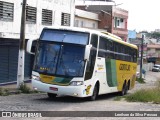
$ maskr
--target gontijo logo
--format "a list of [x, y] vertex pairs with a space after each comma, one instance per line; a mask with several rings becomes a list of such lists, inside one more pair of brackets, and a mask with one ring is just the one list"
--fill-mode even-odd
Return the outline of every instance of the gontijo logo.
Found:
[[120, 63], [119, 70], [123, 70], [130, 71], [130, 65], [126, 64], [121, 64]]

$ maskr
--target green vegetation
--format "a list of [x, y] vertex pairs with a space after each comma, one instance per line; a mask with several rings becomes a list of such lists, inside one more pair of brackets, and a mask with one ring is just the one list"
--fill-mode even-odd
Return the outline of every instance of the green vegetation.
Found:
[[131, 102], [150, 102], [158, 104], [160, 104], [160, 79], [159, 82], [158, 80], [156, 84], [158, 85], [154, 88], [150, 89], [142, 89], [136, 92], [135, 93], [120, 97], [119, 97], [114, 100], [121, 100], [123, 98], [128, 101]]
[[28, 94], [33, 93], [37, 93], [39, 92], [35, 90], [31, 90], [26, 84], [21, 84], [19, 89], [21, 93], [25, 93]]
[[138, 81], [140, 83], [144, 84], [146, 82], [144, 80], [146, 79], [142, 78], [138, 78], [137, 76], [136, 81]]
[[0, 88], [0, 96], [8, 96], [10, 94], [8, 89], [6, 89]]
[[160, 33], [158, 32], [153, 32], [152, 34], [151, 32], [151, 36], [154, 38], [160, 38]]
[[19, 89], [10, 88], [12, 89], [8, 88], [9, 89], [4, 88], [0, 88], [0, 96], [7, 96], [13, 94], [18, 94], [23, 93], [27, 94], [36, 93], [40, 93], [38, 91], [30, 89], [26, 84], [21, 84]]
[[28, 88], [26, 84], [21, 84], [19, 90], [22, 92], [20, 93], [25, 93], [29, 94], [31, 90], [30, 90], [29, 86]]
[[133, 94], [126, 96], [125, 97], [126, 100], [132, 102], [149, 102], [156, 103], [160, 104], [160, 89], [158, 88], [154, 88], [152, 89], [146, 89], [148, 90], [143, 89], [138, 91]]

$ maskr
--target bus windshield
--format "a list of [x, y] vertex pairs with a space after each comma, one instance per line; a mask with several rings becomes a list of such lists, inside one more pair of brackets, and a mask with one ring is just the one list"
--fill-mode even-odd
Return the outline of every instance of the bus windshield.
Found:
[[82, 77], [83, 75], [84, 68], [85, 64], [84, 59], [85, 46], [81, 45], [71, 44], [52, 42], [40, 41], [36, 56], [35, 61], [34, 70], [41, 73], [55, 75], [73, 77]]
[[44, 41], [48, 41], [61, 42], [69, 43], [73, 44], [77, 44], [84, 45], [88, 44], [89, 34], [90, 33], [83, 32], [69, 31], [65, 30], [49, 29], [44, 29], [42, 32], [40, 39], [40, 40]]

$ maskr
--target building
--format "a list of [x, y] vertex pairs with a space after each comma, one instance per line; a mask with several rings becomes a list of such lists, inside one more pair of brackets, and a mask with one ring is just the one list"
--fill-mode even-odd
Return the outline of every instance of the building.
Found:
[[97, 13], [99, 17], [98, 28], [99, 29], [105, 29], [107, 31], [120, 37], [125, 41], [127, 41], [128, 35], [127, 25], [128, 21], [128, 11], [124, 10], [113, 5], [106, 1], [86, 1], [82, 4], [76, 4], [76, 8], [79, 9], [91, 12]]
[[[0, 0], [0, 67], [0, 83], [16, 81], [17, 77], [18, 56], [19, 44], [20, 32], [21, 20], [22, 0]], [[38, 38], [43, 27], [46, 26], [60, 25], [65, 26], [73, 26], [74, 22], [74, 15], [75, 1], [73, 0], [27, 0], [26, 13], [26, 30], [25, 32], [26, 40], [32, 38]], [[25, 78], [26, 78], [30, 77], [34, 56], [30, 55], [26, 53], [25, 58]]]
[[91, 12], [86, 11], [78, 9], [75, 9], [75, 19], [74, 26], [76, 27], [80, 27], [94, 29], [98, 29], [98, 25], [99, 19], [98, 14]]
[[151, 57], [160, 58], [160, 44], [148, 44], [147, 47], [147, 55], [149, 59]]

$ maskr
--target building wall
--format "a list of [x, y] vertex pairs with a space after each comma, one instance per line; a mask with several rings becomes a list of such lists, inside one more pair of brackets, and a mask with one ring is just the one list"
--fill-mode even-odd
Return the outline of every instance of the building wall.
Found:
[[97, 29], [98, 27], [98, 22], [93, 20], [88, 19], [79, 17], [75, 17], [75, 22], [74, 26], [77, 27], [88, 28], [93, 29]]
[[[99, 19], [98, 28], [101, 29], [107, 30], [107, 31], [120, 37], [125, 41], [127, 41], [128, 35], [127, 25], [128, 23], [128, 11], [118, 8], [112, 6], [114, 5], [108, 5], [105, 3], [109, 3], [108, 2], [104, 2], [102, 1], [100, 2], [105, 4], [102, 4], [95, 4], [97, 3], [93, 1], [93, 4], [81, 5], [76, 5], [76, 8], [87, 11], [93, 12], [98, 14], [99, 15]], [[115, 24], [117, 23], [118, 25]]]
[[100, 12], [99, 15], [100, 23], [99, 21], [98, 28], [100, 29], [104, 29], [111, 33], [112, 33], [112, 18], [111, 14], [108, 14], [104, 12]]
[[90, 28], [97, 29], [98, 27], [98, 14], [90, 12], [84, 11], [85, 10], [76, 9], [75, 12], [75, 17], [74, 26], [77, 27]]
[[[7, 2], [12, 3], [14, 4], [13, 19], [14, 20], [10, 20], [3, 18], [0, 14], [0, 67], [0, 86], [1, 84], [2, 83], [9, 83], [15, 81], [17, 81], [17, 70], [18, 62], [19, 42], [20, 35], [21, 19], [21, 12], [22, 6], [21, 4], [23, 0], [0, 0], [0, 4], [2, 2]], [[70, 23], [69, 21], [70, 26], [73, 26], [74, 22], [74, 11], [75, 7], [74, 4], [74, 0], [27, 0], [27, 6], [29, 6], [37, 8], [36, 15], [36, 21], [35, 23], [29, 22], [26, 21], [26, 29], [25, 33], [26, 39], [35, 38], [39, 38], [40, 33], [43, 27], [48, 26], [54, 26], [61, 25], [62, 18], [61, 17], [62, 13], [65, 13], [70, 14]], [[34, 59], [34, 56], [29, 54], [25, 53], [25, 71], [24, 69], [25, 74], [24, 76], [26, 81], [30, 77]], [[52, 22], [50, 25], [46, 24], [42, 24], [42, 9], [52, 10]], [[6, 12], [1, 10], [0, 9], [0, 13]]]
[[[113, 11], [112, 13], [114, 17], [114, 19], [112, 21], [112, 33], [120, 37], [125, 41], [127, 41], [128, 35], [128, 31], [127, 27], [128, 21], [128, 11], [125, 10], [120, 8], [112, 7]], [[118, 26], [114, 24], [116, 24], [116, 22], [119, 22], [119, 25]]]
[[[42, 25], [42, 21], [41, 23], [42, 17], [42, 9], [46, 9], [54, 11], [52, 13], [53, 18], [52, 21], [52, 25], [61, 25], [61, 14], [62, 12], [66, 13], [71, 14], [71, 18], [70, 25], [73, 26], [74, 20], [74, 0], [27, 0], [27, 5], [29, 6], [36, 7], [37, 9], [37, 15], [36, 17], [37, 19], [35, 24], [26, 22], [26, 38], [28, 39], [34, 37], [38, 37], [42, 29], [45, 25]], [[0, 0], [6, 2], [14, 3], [14, 17], [13, 21], [10, 21], [0, 20], [0, 31], [1, 35], [0, 37], [7, 38], [19, 38], [20, 29], [21, 19], [21, 14], [22, 4], [21, 6], [22, 0]]]

